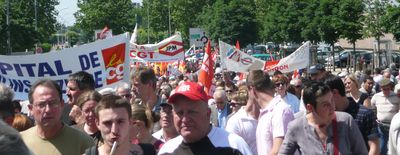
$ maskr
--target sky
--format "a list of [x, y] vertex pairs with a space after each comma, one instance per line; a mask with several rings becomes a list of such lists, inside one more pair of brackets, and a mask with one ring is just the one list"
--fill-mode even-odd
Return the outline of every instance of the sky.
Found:
[[[67, 26], [72, 26], [76, 21], [76, 20], [73, 14], [78, 11], [77, 2], [77, 0], [59, 0], [60, 4], [55, 7], [56, 9], [59, 13], [57, 17], [57, 21], [66, 25]], [[137, 2], [141, 3], [143, 1], [141, 0], [132, 0], [132, 2]]]

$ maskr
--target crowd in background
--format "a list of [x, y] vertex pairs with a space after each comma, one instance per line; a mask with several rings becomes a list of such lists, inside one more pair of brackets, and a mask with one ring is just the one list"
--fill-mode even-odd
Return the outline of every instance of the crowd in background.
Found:
[[207, 94], [198, 82], [196, 73], [162, 76], [156, 75], [151, 67], [139, 67], [132, 70], [129, 83], [120, 83], [116, 88], [106, 88], [96, 91], [93, 76], [86, 72], [82, 71], [71, 74], [68, 80], [66, 95], [68, 99], [64, 101], [60, 87], [54, 80], [42, 79], [32, 84], [28, 97], [28, 103], [13, 100], [14, 92], [8, 87], [0, 83], [0, 115], [2, 119], [0, 133], [7, 138], [0, 138], [0, 154], [107, 154], [111, 152], [115, 154], [255, 154], [263, 155], [274, 154], [400, 154], [400, 143], [398, 143], [400, 127], [400, 82], [400, 74], [392, 69], [375, 68], [374, 72], [368, 69], [353, 74], [345, 73], [334, 75], [325, 69], [324, 65], [316, 64], [303, 71], [302, 75], [294, 77], [292, 73], [284, 74], [277, 71], [271, 75], [261, 70], [250, 71], [243, 77], [238, 73], [226, 71], [217, 68], [214, 74], [212, 93]]

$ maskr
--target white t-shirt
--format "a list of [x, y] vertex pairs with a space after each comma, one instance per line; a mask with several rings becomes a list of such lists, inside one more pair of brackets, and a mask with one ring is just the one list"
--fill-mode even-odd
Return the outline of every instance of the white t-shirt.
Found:
[[391, 155], [395, 155], [400, 154], [400, 113], [396, 113], [392, 119], [390, 126], [389, 134], [388, 147], [388, 154]]
[[256, 119], [247, 114], [246, 110], [245, 112], [245, 107], [243, 107], [237, 111], [228, 121], [226, 128], [226, 131], [236, 134], [242, 137], [247, 143], [250, 147], [254, 155], [258, 154], [257, 152], [256, 135], [257, 123], [258, 123]]
[[165, 142], [164, 138], [163, 137], [163, 129], [161, 129], [151, 135], [153, 136], [153, 137], [157, 139], [163, 141], [161, 142]]
[[[228, 132], [223, 129], [215, 127], [212, 127], [212, 128], [207, 137], [212, 144], [214, 148], [232, 148], [241, 152], [242, 154], [247, 155], [252, 155], [252, 153], [249, 147], [245, 141], [239, 136]], [[178, 147], [183, 143], [183, 139], [182, 135], [172, 139], [165, 143], [159, 151], [158, 153], [159, 155], [170, 154], [177, 154], [174, 152], [181, 148], [182, 147]], [[211, 148], [204, 148], [204, 150], [208, 150]], [[203, 147], [201, 146], [195, 146], [199, 148]], [[203, 146], [206, 147], [210, 147], [208, 146]]]

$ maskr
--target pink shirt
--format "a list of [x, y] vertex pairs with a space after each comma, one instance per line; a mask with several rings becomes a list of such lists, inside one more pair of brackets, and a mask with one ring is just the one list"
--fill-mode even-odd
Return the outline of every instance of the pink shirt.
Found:
[[268, 106], [260, 111], [260, 112], [256, 134], [257, 147], [258, 155], [268, 155], [272, 148], [273, 144], [273, 139], [279, 137], [284, 137], [287, 131], [287, 127], [290, 121], [294, 119], [293, 113], [289, 105], [282, 100], [278, 95], [268, 104]]

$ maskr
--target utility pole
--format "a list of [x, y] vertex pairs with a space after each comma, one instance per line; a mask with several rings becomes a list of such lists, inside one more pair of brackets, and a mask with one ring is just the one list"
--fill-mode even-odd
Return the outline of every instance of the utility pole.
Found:
[[171, 29], [171, 22], [170, 9], [170, 0], [168, 0], [168, 19], [169, 25], [169, 29], [168, 33], [169, 31], [169, 36], [171, 36], [171, 32], [172, 34]]
[[6, 17], [7, 33], [7, 47], [6, 54], [10, 55], [12, 52], [11, 45], [10, 30], [10, 0], [7, 0], [7, 8]]
[[[34, 9], [35, 13], [34, 11], [35, 15], [35, 31], [37, 32], [38, 31], [37, 24], [38, 24], [37, 19], [37, 0], [34, 0]], [[35, 49], [34, 53], [36, 54], [38, 48], [38, 44], [36, 41], [35, 45]]]
[[149, 17], [150, 19], [149, 14], [149, 9], [150, 1], [148, 0], [147, 9], [147, 43], [150, 44], [150, 39], [149, 35], [150, 29], [150, 22]]

